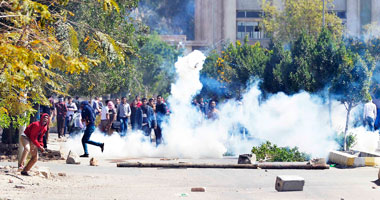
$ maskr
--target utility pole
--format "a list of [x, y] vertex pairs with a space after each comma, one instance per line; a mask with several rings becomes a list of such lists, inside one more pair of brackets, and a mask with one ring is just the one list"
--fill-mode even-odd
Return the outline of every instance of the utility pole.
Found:
[[324, 28], [325, 24], [325, 0], [323, 0], [323, 8], [322, 13], [323, 11], [322, 16], [322, 21], [323, 19], [322, 23], [323, 21], [322, 25]]

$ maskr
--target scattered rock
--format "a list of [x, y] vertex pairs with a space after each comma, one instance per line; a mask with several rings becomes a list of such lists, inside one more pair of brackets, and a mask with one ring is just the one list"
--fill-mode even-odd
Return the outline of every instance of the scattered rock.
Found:
[[376, 189], [375, 185], [374, 187], [373, 185], [372, 189]]
[[252, 164], [252, 160], [254, 162], [256, 162], [256, 155], [254, 154], [241, 154], [243, 155], [239, 155], [238, 162], [238, 164]]
[[267, 168], [266, 170], [265, 168], [265, 172], [268, 172]]
[[94, 157], [90, 159], [90, 166], [98, 166], [98, 159], [97, 161]]
[[204, 192], [207, 190], [203, 187], [194, 187], [196, 188], [191, 188], [191, 192]]
[[9, 179], [9, 183], [13, 183], [13, 180]]
[[20, 189], [25, 189], [25, 187], [24, 186], [16, 185], [15, 184], [15, 188]]
[[66, 173], [58, 173], [58, 176], [66, 177]]
[[52, 178], [51, 177], [51, 173], [49, 168], [45, 167], [39, 167], [38, 170], [39, 174], [40, 174], [44, 177], [48, 179]]
[[74, 152], [70, 151], [66, 160], [66, 163], [69, 164], [80, 164], [79, 156]]
[[324, 158], [317, 158], [310, 160], [308, 163], [308, 164], [313, 165], [326, 165], [326, 159]]

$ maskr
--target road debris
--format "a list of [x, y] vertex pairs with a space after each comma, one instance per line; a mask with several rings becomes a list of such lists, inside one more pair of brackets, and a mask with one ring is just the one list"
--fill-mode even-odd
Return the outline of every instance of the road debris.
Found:
[[94, 157], [90, 159], [90, 166], [98, 166], [98, 159], [97, 161]]
[[80, 164], [80, 160], [78, 155], [74, 152], [72, 151], [70, 151], [66, 160], [66, 164]]
[[203, 187], [193, 187], [195, 188], [191, 188], [191, 192], [204, 192], [207, 190]]
[[304, 178], [297, 176], [288, 176], [280, 175], [282, 176], [277, 176], [275, 184], [275, 189], [280, 192], [285, 191], [303, 191], [303, 187], [305, 183], [305, 182]]

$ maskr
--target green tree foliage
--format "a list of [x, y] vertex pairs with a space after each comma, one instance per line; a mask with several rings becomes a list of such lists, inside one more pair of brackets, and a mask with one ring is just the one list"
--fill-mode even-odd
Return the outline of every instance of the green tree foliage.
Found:
[[137, 73], [141, 79], [142, 91], [145, 96], [151, 96], [160, 94], [165, 96], [169, 95], [171, 83], [173, 83], [175, 78], [175, 70], [174, 65], [177, 60], [178, 56], [182, 54], [182, 50], [169, 45], [161, 40], [157, 34], [152, 34], [146, 38], [146, 40], [143, 45], [139, 48], [139, 52], [140, 58], [136, 60], [136, 64], [138, 71]]
[[286, 147], [277, 147], [277, 145], [270, 143], [272, 142], [266, 141], [268, 142], [264, 143], [257, 147], [253, 147], [252, 150], [252, 154], [253, 152], [256, 156], [257, 160], [267, 161], [274, 162], [301, 162], [310, 160], [310, 155], [307, 154], [299, 151], [297, 147], [292, 148]]
[[290, 51], [286, 51], [281, 44], [277, 43], [271, 43], [270, 46], [270, 56], [268, 61], [266, 64], [263, 77], [263, 82], [261, 86], [264, 92], [275, 93], [282, 91], [285, 91], [286, 87], [285, 83], [283, 82], [284, 78], [281, 74], [284, 74], [283, 69], [284, 69], [288, 68], [286, 66], [290, 64], [292, 59], [291, 60]]
[[332, 85], [330, 89], [330, 92], [335, 95], [340, 102], [345, 105], [347, 111], [345, 131], [344, 132], [344, 149], [347, 150], [346, 143], [349, 119], [351, 110], [360, 103], [364, 101], [370, 101], [370, 96], [369, 91], [372, 74], [375, 64], [372, 57], [368, 54], [362, 57], [355, 53], [348, 51], [343, 47], [339, 51], [340, 55], [343, 59], [343, 61], [339, 67], [338, 71], [332, 82]]
[[[122, 63], [126, 57], [124, 51], [130, 52], [129, 48], [109, 35], [91, 26], [71, 19], [75, 14], [69, 10], [71, 4], [89, 5], [90, 10], [99, 9], [102, 13], [120, 15], [119, 3], [114, 0], [71, 1], [67, 0], [36, 1], [30, 0], [26, 1], [10, 0], [1, 2], [0, 17], [0, 116], [9, 116], [1, 119], [0, 126], [15, 128], [28, 122], [29, 115], [36, 111], [32, 108], [33, 103], [49, 104], [46, 98], [46, 93], [64, 93], [65, 77], [61, 74], [78, 74], [89, 70], [102, 62], [117, 63]], [[12, 139], [11, 143], [18, 142]], [[11, 136], [7, 138], [18, 138]], [[85, 39], [81, 42], [84, 35]]]
[[[304, 32], [314, 39], [318, 37], [322, 29], [322, 18], [323, 2], [319, 0], [284, 0], [282, 4], [273, 4], [273, 0], [262, 0], [262, 7], [265, 13], [264, 19], [263, 21], [265, 30], [272, 39], [281, 43], [289, 43], [298, 39], [300, 35]], [[327, 25], [335, 38], [340, 38], [343, 29], [341, 20], [333, 13], [325, 12], [325, 20]], [[326, 7], [333, 8], [332, 0], [326, 0]]]
[[269, 58], [270, 52], [266, 49], [260, 46], [260, 43], [255, 43], [254, 45], [250, 45], [247, 37], [242, 45], [238, 40], [234, 46], [231, 42], [219, 55], [215, 52], [206, 60], [204, 68], [201, 73], [207, 74], [208, 78], [212, 78], [216, 80], [222, 84], [227, 85], [228, 89], [232, 94], [236, 94], [240, 95], [246, 88], [251, 78], [263, 78], [265, 66]]
[[285, 80], [284, 80], [289, 89], [287, 92], [290, 93], [298, 92], [299, 90], [303, 90], [308, 91], [312, 90], [313, 82], [313, 76], [311, 70], [313, 52], [315, 45], [314, 40], [304, 31], [300, 36], [294, 43], [291, 50], [292, 62], [290, 65], [284, 65], [290, 68], [286, 69]]
[[[144, 40], [145, 35], [149, 32], [148, 28], [139, 22], [134, 20], [129, 16], [132, 11], [138, 4], [138, 0], [118, 0], [114, 2], [118, 5], [117, 12], [104, 11], [101, 5], [91, 1], [85, 4], [78, 2], [72, 2], [66, 7], [72, 14], [69, 16], [67, 21], [80, 29], [77, 35], [78, 44], [81, 52], [88, 54], [101, 61], [97, 67], [90, 68], [87, 73], [74, 76], [70, 75], [66, 76], [68, 80], [67, 88], [70, 94], [84, 96], [99, 96], [105, 94], [113, 94], [122, 92], [126, 92], [132, 88], [139, 88], [138, 80], [135, 78], [137, 74], [136, 66], [133, 64], [133, 60], [138, 58], [138, 47]], [[106, 52], [104, 55], [97, 52], [102, 51]]]

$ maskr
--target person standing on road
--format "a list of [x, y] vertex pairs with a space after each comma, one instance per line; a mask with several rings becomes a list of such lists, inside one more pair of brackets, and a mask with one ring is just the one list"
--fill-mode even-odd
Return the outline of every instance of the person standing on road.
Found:
[[[21, 158], [19, 160], [18, 167], [23, 169], [21, 172], [22, 175], [29, 176], [28, 172], [38, 160], [38, 149], [42, 152], [46, 151], [45, 150], [43, 146], [43, 137], [44, 135], [47, 131], [49, 123], [50, 118], [48, 114], [45, 113], [41, 116], [40, 121], [31, 123], [25, 130], [21, 135], [20, 139], [20, 143], [24, 148]], [[31, 158], [25, 167], [24, 168], [24, 163], [29, 152], [30, 152], [31, 156]]]
[[55, 104], [57, 120], [57, 123], [58, 137], [61, 138], [61, 136], [64, 136], [65, 122], [66, 115], [68, 110], [67, 109], [66, 104], [65, 104], [63, 96], [60, 96], [59, 98], [59, 102]]
[[127, 102], [127, 101], [126, 97], [122, 97], [121, 102], [117, 109], [117, 115], [119, 119], [120, 123], [120, 136], [122, 136], [122, 137], [126, 135], [128, 128], [128, 119], [131, 115], [131, 110], [130, 106]]
[[108, 120], [107, 116], [109, 109], [107, 105], [109, 101], [110, 100], [106, 100], [106, 106], [103, 106], [101, 110], [101, 121], [99, 125], [99, 128], [101, 132], [105, 134], [106, 132], [107, 134], [107, 132], [106, 128], [108, 124]]
[[95, 142], [90, 140], [90, 138], [92, 134], [95, 130], [95, 115], [94, 111], [87, 101], [83, 101], [81, 104], [82, 114], [82, 121], [86, 124], [86, 128], [84, 132], [84, 134], [82, 138], [82, 143], [84, 151], [84, 154], [79, 157], [89, 157], [89, 155], [87, 147], [87, 143], [93, 145], [98, 146], [100, 147], [102, 152], [104, 151], [104, 143]]
[[165, 121], [168, 114], [168, 111], [167, 106], [163, 101], [163, 99], [161, 95], [158, 95], [157, 97], [156, 112], [157, 124], [157, 128], [155, 129], [156, 141], [156, 146], [159, 146], [162, 142], [162, 125]]
[[143, 118], [141, 107], [140, 109], [137, 105], [137, 100], [135, 99], [132, 104], [131, 113], [131, 123], [132, 131], [141, 130], [142, 126], [142, 122]]
[[143, 98], [142, 100], [142, 104], [141, 108], [143, 113], [142, 127], [142, 131], [143, 131], [145, 136], [150, 136], [153, 127], [155, 130], [157, 127], [156, 119], [155, 114], [152, 107], [151, 108], [148, 104], [147, 98]]
[[106, 107], [107, 105], [108, 111], [108, 112], [106, 116], [108, 121], [107, 124], [106, 128], [108, 135], [111, 135], [115, 132], [113, 131], [118, 131], [120, 128], [120, 126], [114, 124], [119, 124], [121, 123], [117, 121], [117, 112], [114, 103], [112, 101], [108, 101]]
[[219, 114], [219, 110], [216, 107], [216, 102], [215, 100], [211, 100], [209, 106], [209, 110], [207, 116], [207, 118], [213, 120], [217, 119]]
[[65, 136], [68, 130], [70, 132], [71, 127], [69, 126], [75, 112], [78, 110], [76, 104], [73, 102], [72, 97], [67, 97], [68, 101], [66, 105], [67, 109], [66, 119], [65, 120], [65, 125], [64, 134]]
[[372, 101], [370, 98], [364, 106], [363, 117], [363, 122], [364, 126], [368, 128], [370, 131], [374, 131], [374, 124], [377, 114], [377, 110], [376, 106]]

